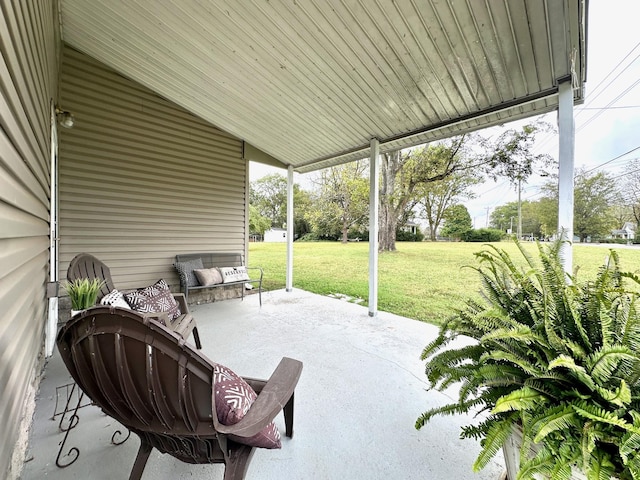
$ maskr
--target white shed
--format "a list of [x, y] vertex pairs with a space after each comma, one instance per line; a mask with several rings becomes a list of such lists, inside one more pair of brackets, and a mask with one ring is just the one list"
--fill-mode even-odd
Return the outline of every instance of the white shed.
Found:
[[283, 243], [287, 241], [287, 230], [280, 228], [273, 228], [264, 232], [264, 241], [267, 242], [283, 242]]

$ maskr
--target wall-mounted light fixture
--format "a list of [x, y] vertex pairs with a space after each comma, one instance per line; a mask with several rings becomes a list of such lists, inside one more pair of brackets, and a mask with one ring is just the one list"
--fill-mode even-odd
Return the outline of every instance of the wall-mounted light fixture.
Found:
[[72, 128], [74, 124], [75, 120], [73, 115], [69, 111], [63, 110], [56, 106], [55, 111], [57, 120], [60, 125], [65, 128]]

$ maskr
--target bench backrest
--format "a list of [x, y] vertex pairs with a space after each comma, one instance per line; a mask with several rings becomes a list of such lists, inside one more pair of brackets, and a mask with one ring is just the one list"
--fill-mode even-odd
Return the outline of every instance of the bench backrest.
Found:
[[202, 253], [198, 253], [180, 254], [176, 255], [176, 262], [184, 262], [201, 258], [205, 268], [222, 267], [231, 267], [244, 266], [244, 261], [243, 254], [235, 252], [206, 252]]

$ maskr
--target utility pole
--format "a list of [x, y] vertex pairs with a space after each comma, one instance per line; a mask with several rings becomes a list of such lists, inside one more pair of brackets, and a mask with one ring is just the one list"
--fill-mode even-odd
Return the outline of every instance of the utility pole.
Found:
[[486, 209], [486, 217], [485, 228], [488, 228], [489, 226], [489, 215], [490, 207], [485, 207]]
[[521, 241], [522, 233], [522, 222], [521, 201], [521, 179], [519, 176], [518, 181], [518, 209], [517, 213], [518, 217], [517, 232], [517, 239]]

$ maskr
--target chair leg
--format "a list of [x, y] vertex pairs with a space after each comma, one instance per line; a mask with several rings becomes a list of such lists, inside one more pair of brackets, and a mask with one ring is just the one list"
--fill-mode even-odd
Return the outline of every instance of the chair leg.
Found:
[[144, 443], [141, 438], [141, 443], [138, 452], [134, 465], [130, 474], [129, 480], [139, 480], [141, 477], [144, 469], [153, 447], [149, 444], [145, 442]]
[[249, 463], [256, 448], [243, 445], [236, 445], [230, 451], [225, 466], [224, 480], [243, 480], [247, 471]]
[[285, 421], [285, 433], [287, 437], [292, 438], [293, 434], [294, 407], [294, 396], [295, 392], [294, 392], [284, 407], [283, 410]]
[[194, 337], [195, 342], [197, 349], [201, 349], [201, 344], [197, 327], [194, 327], [192, 332]]

